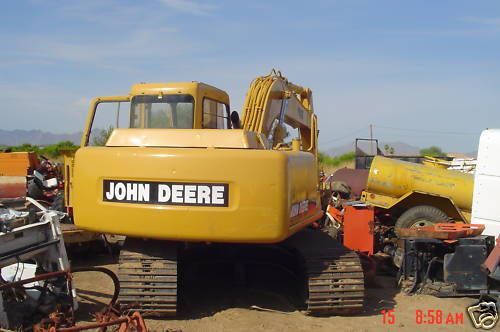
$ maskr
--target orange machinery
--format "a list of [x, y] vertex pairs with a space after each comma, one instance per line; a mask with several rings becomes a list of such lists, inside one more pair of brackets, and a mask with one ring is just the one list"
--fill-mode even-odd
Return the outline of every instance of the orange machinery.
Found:
[[343, 225], [343, 244], [348, 248], [370, 256], [374, 254], [374, 233], [375, 215], [374, 208], [365, 204], [361, 204], [357, 205], [345, 205], [342, 212], [330, 205], [327, 208], [329, 215], [339, 223]]
[[22, 196], [26, 196], [26, 178], [28, 174], [31, 174], [34, 169], [38, 167], [39, 161], [35, 152], [0, 152], [0, 198], [12, 198]]
[[344, 216], [344, 237], [343, 241], [345, 246], [353, 250], [366, 254], [370, 256], [374, 254], [374, 220], [375, 216], [373, 207], [369, 206], [361, 206], [349, 205], [345, 207]]

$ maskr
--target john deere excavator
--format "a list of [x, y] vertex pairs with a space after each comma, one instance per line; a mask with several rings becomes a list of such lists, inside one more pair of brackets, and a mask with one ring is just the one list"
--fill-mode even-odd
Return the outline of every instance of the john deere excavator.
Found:
[[[175, 316], [182, 293], [177, 290], [183, 259], [189, 259], [190, 250], [208, 250], [219, 246], [221, 253], [236, 248], [278, 248], [287, 258], [275, 263], [287, 263], [299, 278], [306, 310], [312, 314], [352, 313], [362, 309], [364, 294], [363, 274], [358, 255], [346, 249], [326, 234], [309, 226], [322, 217], [318, 185], [317, 144], [317, 118], [313, 111], [312, 90], [292, 84], [278, 72], [274, 71], [269, 75], [254, 79], [247, 93], [241, 122], [237, 112], [230, 112], [228, 95], [224, 91], [200, 82], [135, 84], [127, 96], [99, 97], [92, 100], [80, 148], [66, 167], [67, 184], [66, 199], [78, 227], [96, 232], [126, 235], [127, 239], [119, 256], [120, 301], [135, 307], [142, 312]], [[109, 128], [98, 128], [97, 118], [100, 108], [105, 109], [111, 103], [119, 106], [108, 114], [116, 114], [116, 124]]]

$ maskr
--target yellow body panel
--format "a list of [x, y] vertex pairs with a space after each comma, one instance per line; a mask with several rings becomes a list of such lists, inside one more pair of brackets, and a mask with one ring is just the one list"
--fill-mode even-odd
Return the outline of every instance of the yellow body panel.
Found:
[[431, 201], [433, 196], [446, 199], [454, 205], [465, 218], [470, 217], [470, 211], [472, 203], [473, 176], [469, 174], [413, 163], [377, 156], [373, 159], [370, 169], [366, 189], [362, 195], [362, 199], [372, 205], [388, 209], [393, 207], [407, 198], [415, 194], [420, 196], [427, 195]]
[[[77, 151], [74, 162], [75, 166], [71, 189], [75, 224], [80, 228], [100, 232], [150, 238], [189, 241], [267, 243], [278, 242], [321, 217], [319, 198], [316, 186], [317, 181], [315, 156], [309, 153], [301, 152], [244, 149], [154, 148], [124, 147], [85, 147]], [[103, 202], [103, 179], [143, 181], [170, 181], [192, 183], [229, 183], [229, 207], [173, 206]], [[305, 201], [315, 206], [308, 211], [291, 218], [292, 206]]]
[[432, 167], [443, 169], [446, 169], [451, 166], [450, 162], [447, 161], [442, 159], [430, 156], [425, 156], [425, 157], [422, 162], [422, 164], [427, 166]]
[[164, 129], [115, 129], [110, 136], [105, 146], [112, 147], [136, 146], [143, 147], [183, 147], [187, 148], [200, 147], [233, 148], [249, 148], [258, 149], [262, 148], [257, 133], [253, 132], [249, 132], [240, 129], [230, 130], [204, 129], [176, 129], [174, 133], [166, 134]]

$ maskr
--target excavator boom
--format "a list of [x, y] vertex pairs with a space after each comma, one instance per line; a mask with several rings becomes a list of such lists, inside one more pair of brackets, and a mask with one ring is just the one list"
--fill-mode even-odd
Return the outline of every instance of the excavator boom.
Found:
[[252, 131], [261, 134], [269, 140], [268, 147], [274, 148], [283, 141], [283, 137], [279, 136], [285, 123], [299, 130], [298, 138], [302, 146], [302, 150], [316, 154], [317, 126], [316, 116], [313, 111], [312, 94], [311, 90], [291, 83], [279, 73], [274, 71], [269, 75], [256, 78], [252, 83], [247, 93], [244, 105], [243, 114], [243, 128], [248, 131]]

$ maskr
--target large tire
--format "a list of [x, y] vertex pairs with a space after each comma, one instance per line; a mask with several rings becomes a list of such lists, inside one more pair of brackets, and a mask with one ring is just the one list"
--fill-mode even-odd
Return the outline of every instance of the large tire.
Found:
[[397, 235], [400, 228], [410, 228], [422, 226], [428, 226], [436, 223], [443, 222], [448, 222], [450, 219], [443, 211], [435, 207], [426, 205], [421, 205], [410, 208], [406, 211], [398, 218], [394, 227]]

